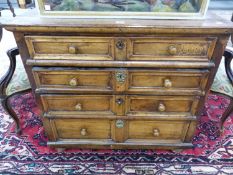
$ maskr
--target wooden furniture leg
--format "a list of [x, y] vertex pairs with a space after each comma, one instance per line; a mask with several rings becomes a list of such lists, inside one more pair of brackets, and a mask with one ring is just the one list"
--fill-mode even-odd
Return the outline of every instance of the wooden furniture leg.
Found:
[[18, 48], [13, 48], [8, 51], [7, 54], [10, 60], [10, 64], [9, 68], [7, 72], [0, 81], [0, 97], [2, 104], [3, 107], [6, 111], [12, 117], [16, 124], [16, 132], [17, 134], [21, 134], [21, 130], [19, 122], [19, 119], [9, 103], [9, 99], [14, 95], [21, 93], [24, 93], [30, 90], [31, 89], [28, 89], [14, 93], [10, 95], [7, 95], [6, 92], [7, 87], [14, 73], [16, 65], [16, 55], [20, 54], [19, 53]]
[[[231, 69], [231, 62], [233, 58], [233, 51], [226, 49], [224, 53], [225, 61], [225, 67], [226, 73], [232, 85], [233, 85], [233, 73]], [[230, 103], [228, 107], [223, 114], [221, 118], [221, 122], [220, 124], [222, 125], [220, 125], [223, 130], [223, 125], [228, 116], [232, 113], [233, 109], [233, 99], [231, 96], [230, 101]]]

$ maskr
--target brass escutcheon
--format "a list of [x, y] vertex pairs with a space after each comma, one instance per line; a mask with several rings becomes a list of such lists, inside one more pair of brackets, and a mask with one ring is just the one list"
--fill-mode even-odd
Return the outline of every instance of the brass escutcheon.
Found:
[[116, 76], [115, 74], [117, 82], [120, 83], [124, 83], [126, 78], [126, 74], [123, 72], [116, 72]]
[[124, 126], [124, 121], [122, 120], [116, 120], [116, 127], [119, 128], [123, 128]]
[[116, 98], [116, 102], [119, 106], [120, 105], [124, 103], [124, 99], [120, 98], [118, 98], [117, 100]]
[[124, 41], [123, 40], [119, 40], [118, 42], [117, 40], [116, 47], [120, 50], [124, 49], [125, 45]]

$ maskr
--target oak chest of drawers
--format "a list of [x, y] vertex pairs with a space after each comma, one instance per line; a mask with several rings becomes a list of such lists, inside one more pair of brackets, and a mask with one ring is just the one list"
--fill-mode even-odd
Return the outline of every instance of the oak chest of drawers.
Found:
[[4, 28], [13, 31], [37, 101], [41, 108], [44, 127], [49, 139], [48, 145], [56, 147], [102, 148], [125, 149], [138, 148], [142, 149], [149, 148], [177, 148], [192, 147], [191, 139], [193, 135], [210, 86], [220, 61], [229, 36], [232, 31], [230, 24], [221, 20], [214, 19], [210, 14], [207, 19], [202, 21], [181, 21], [177, 22], [173, 20], [139, 20], [89, 19], [85, 20], [81, 19], [56, 19], [33, 17], [19, 17], [12, 21], [7, 21]]

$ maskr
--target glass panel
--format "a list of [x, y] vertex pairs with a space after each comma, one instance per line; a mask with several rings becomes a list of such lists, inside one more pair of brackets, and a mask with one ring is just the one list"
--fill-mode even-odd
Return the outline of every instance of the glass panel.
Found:
[[46, 11], [88, 11], [111, 12], [150, 12], [175, 12], [195, 13], [200, 11], [201, 5], [204, 0], [44, 0], [44, 7]]

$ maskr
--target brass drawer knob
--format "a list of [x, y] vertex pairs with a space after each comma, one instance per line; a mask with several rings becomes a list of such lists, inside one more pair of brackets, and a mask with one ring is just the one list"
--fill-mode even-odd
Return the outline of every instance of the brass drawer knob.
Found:
[[166, 108], [164, 104], [163, 103], [159, 103], [158, 107], [158, 111], [163, 112], [167, 109]]
[[69, 85], [72, 86], [77, 86], [78, 84], [78, 80], [76, 78], [72, 78], [69, 82]]
[[168, 49], [168, 51], [170, 55], [174, 55], [177, 54], [177, 48], [174, 46], [169, 46]]
[[80, 132], [80, 133], [82, 136], [86, 136], [87, 134], [87, 130], [84, 128], [82, 128]]
[[165, 79], [164, 82], [164, 87], [167, 88], [171, 88], [172, 87], [172, 83], [170, 79]]
[[125, 44], [123, 40], [119, 40], [118, 42], [117, 40], [116, 46], [119, 50], [123, 50], [125, 46]]
[[81, 111], [82, 110], [82, 106], [79, 102], [75, 107], [75, 108], [77, 111]]
[[154, 129], [153, 131], [153, 135], [157, 137], [160, 135], [159, 130], [158, 129]]
[[69, 46], [68, 48], [68, 52], [71, 54], [76, 54], [77, 52], [77, 48], [74, 46]]

